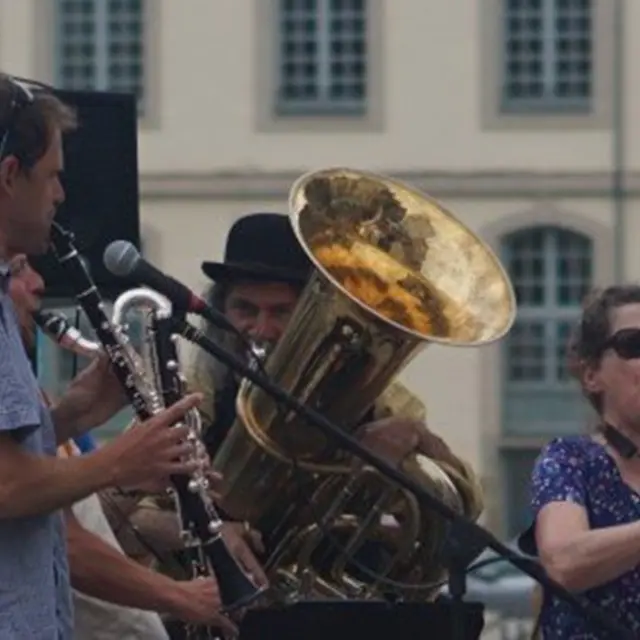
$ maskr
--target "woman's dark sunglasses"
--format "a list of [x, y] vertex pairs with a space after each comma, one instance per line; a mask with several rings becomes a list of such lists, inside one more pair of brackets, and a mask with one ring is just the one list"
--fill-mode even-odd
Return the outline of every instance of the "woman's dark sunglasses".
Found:
[[622, 329], [613, 334], [607, 341], [605, 345], [605, 349], [612, 348], [620, 358], [627, 360], [640, 358], [640, 328], [629, 328], [627, 329]]

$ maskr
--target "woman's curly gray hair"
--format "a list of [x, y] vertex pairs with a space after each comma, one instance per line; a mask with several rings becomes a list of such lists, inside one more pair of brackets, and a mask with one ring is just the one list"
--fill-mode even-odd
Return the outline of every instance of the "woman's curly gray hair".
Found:
[[629, 304], [640, 304], [640, 286], [633, 284], [627, 285], [614, 285], [601, 290], [592, 291], [585, 299], [583, 303], [582, 314], [571, 335], [567, 351], [568, 367], [570, 374], [578, 380], [583, 387], [583, 391], [597, 413], [601, 414], [603, 407], [603, 401], [601, 395], [589, 393], [584, 390], [584, 377], [588, 368], [598, 367], [606, 348], [607, 342], [611, 334], [612, 311]]

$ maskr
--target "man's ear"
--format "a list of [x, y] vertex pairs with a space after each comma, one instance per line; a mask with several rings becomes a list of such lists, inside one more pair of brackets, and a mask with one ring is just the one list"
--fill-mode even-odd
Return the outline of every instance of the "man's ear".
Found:
[[0, 162], [0, 190], [8, 194], [12, 194], [15, 189], [17, 179], [20, 173], [20, 164], [18, 159], [14, 155], [9, 155]]

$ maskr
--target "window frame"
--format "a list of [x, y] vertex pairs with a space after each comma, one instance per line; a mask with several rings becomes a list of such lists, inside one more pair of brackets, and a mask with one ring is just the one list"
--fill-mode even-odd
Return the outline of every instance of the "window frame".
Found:
[[[540, 232], [544, 234], [541, 255], [544, 262], [544, 274], [541, 282], [544, 292], [542, 305], [523, 304], [519, 302], [516, 324], [520, 321], [537, 322], [544, 326], [545, 343], [557, 344], [557, 330], [561, 324], [566, 322], [573, 323], [580, 314], [580, 303], [563, 306], [557, 301], [557, 292], [562, 283], [556, 267], [561, 254], [559, 243], [562, 234], [568, 234], [583, 243], [589, 255], [580, 257], [588, 257], [591, 265], [587, 291], [593, 287], [594, 271], [594, 245], [592, 239], [580, 232], [555, 225], [537, 225], [533, 227], [526, 227], [504, 236], [501, 241], [501, 254], [505, 263], [505, 267], [513, 284], [517, 288], [517, 281], [513, 274], [509, 272], [511, 257], [515, 251], [507, 244], [520, 234]], [[545, 363], [546, 376], [544, 381], [515, 381], [510, 379], [509, 372], [508, 348], [510, 336], [506, 336], [504, 344], [503, 368], [502, 372], [506, 390], [539, 391], [557, 391], [559, 386], [568, 391], [573, 386], [570, 380], [560, 380], [556, 374], [558, 363], [555, 358], [546, 358]]]
[[[499, 341], [478, 351], [478, 370], [482, 372], [478, 384], [478, 418], [480, 431], [482, 467], [481, 476], [482, 484], [485, 489], [485, 523], [495, 534], [506, 536], [506, 484], [500, 451], [511, 448], [539, 448], [549, 441], [549, 435], [528, 436], [523, 434], [516, 436], [506, 433], [504, 427], [505, 420], [503, 399], [504, 391], [502, 343]], [[593, 282], [596, 287], [607, 286], [615, 279], [615, 268], [616, 238], [612, 218], [604, 218], [594, 215], [591, 208], [584, 210], [560, 205], [557, 200], [541, 198], [531, 205], [513, 209], [506, 203], [500, 208], [493, 219], [480, 227], [478, 231], [499, 256], [502, 240], [511, 233], [534, 226], [557, 226], [578, 232], [589, 238], [593, 244]], [[585, 429], [590, 425], [587, 421], [579, 427]], [[494, 0], [486, 0], [489, 4]]]
[[510, 60], [507, 50], [507, 38], [509, 34], [507, 23], [510, 17], [507, 6], [508, 0], [503, 0], [504, 11], [503, 16], [503, 37], [501, 41], [501, 72], [503, 80], [501, 84], [501, 111], [508, 113], [533, 112], [538, 111], [546, 113], [589, 113], [594, 97], [595, 11], [596, 0], [590, 0], [591, 4], [589, 15], [591, 25], [589, 34], [590, 48], [589, 58], [590, 66], [588, 77], [590, 87], [589, 96], [574, 98], [561, 98], [549, 94], [553, 89], [558, 81], [554, 66], [557, 61], [558, 55], [555, 47], [559, 34], [553, 23], [557, 16], [556, 0], [540, 0], [542, 4], [541, 16], [542, 24], [541, 38], [543, 49], [540, 56], [543, 68], [542, 76], [545, 93], [541, 98], [512, 98], [507, 95], [506, 86], [510, 78], [507, 69]]
[[[570, 400], [574, 397], [580, 402], [581, 393], [573, 380], [559, 381], [556, 373], [542, 382], [514, 382], [509, 380], [508, 369], [507, 342], [501, 350], [502, 415], [497, 446], [497, 453], [503, 488], [502, 503], [503, 519], [502, 525], [506, 535], [513, 535], [522, 524], [519, 503], [521, 494], [527, 492], [515, 479], [523, 474], [518, 472], [522, 465], [517, 459], [529, 455], [534, 459], [550, 438], [565, 435], [566, 432], [553, 430], [553, 421], [548, 422], [552, 428], [549, 433], [525, 429], [519, 430], [512, 428], [507, 419], [509, 398], [513, 399], [516, 394], [528, 395], [552, 394]], [[540, 224], [523, 226], [505, 234], [500, 238], [500, 247], [507, 272], [516, 287], [516, 281], [510, 271], [509, 256], [512, 251], [507, 244], [517, 235], [541, 230], [545, 232], [542, 248], [545, 270], [543, 275], [544, 293], [542, 305], [518, 305], [518, 319], [539, 321], [544, 324], [546, 333], [551, 326], [555, 331], [561, 322], [576, 320], [580, 313], [580, 303], [560, 307], [557, 301], [557, 292], [560, 282], [556, 267], [560, 256], [559, 233], [570, 233], [581, 240], [586, 240], [591, 266], [588, 288], [592, 288], [596, 281], [597, 246], [594, 238], [580, 229], [568, 229], [557, 224]], [[557, 363], [555, 357], [546, 359], [547, 377], [550, 369], [555, 370]], [[575, 422], [579, 420], [585, 407], [581, 404], [576, 411]], [[570, 428], [574, 423], [568, 421]]]
[[384, 0], [367, 0], [366, 40], [367, 44], [367, 92], [365, 109], [350, 110], [281, 109], [278, 104], [279, 80], [279, 0], [254, 0], [254, 28], [253, 32], [255, 57], [255, 129], [257, 133], [288, 133], [292, 132], [331, 133], [381, 132], [384, 128]]
[[277, 81], [274, 99], [274, 110], [280, 116], [309, 114], [330, 116], [337, 115], [366, 115], [368, 103], [369, 87], [369, 71], [368, 56], [369, 43], [367, 26], [370, 18], [370, 12], [368, 0], [364, 0], [364, 10], [363, 14], [365, 27], [364, 35], [365, 51], [362, 59], [365, 65], [364, 81], [365, 91], [362, 99], [340, 101], [331, 99], [329, 93], [332, 80], [332, 75], [329, 69], [331, 62], [331, 56], [329, 42], [330, 35], [329, 22], [332, 16], [332, 12], [329, 6], [331, 0], [316, 0], [318, 7], [317, 17], [318, 27], [317, 33], [314, 38], [318, 49], [317, 63], [318, 67], [317, 87], [323, 91], [316, 100], [305, 102], [290, 102], [281, 96], [284, 80], [281, 73], [282, 67], [286, 62], [281, 49], [283, 42], [282, 23], [286, 19], [282, 5], [282, 0], [278, 0], [279, 5], [277, 19], [277, 44], [276, 73]]
[[[143, 0], [143, 19], [141, 35], [142, 57], [141, 55], [142, 71], [141, 83], [142, 95], [138, 102], [138, 116], [141, 129], [158, 129], [160, 125], [159, 118], [159, 70], [157, 65], [160, 50], [161, 2], [153, 0]], [[42, 43], [37, 48], [37, 66], [41, 69], [40, 76], [48, 79], [53, 84], [61, 89], [65, 88], [60, 75], [60, 57], [59, 53], [62, 42], [59, 30], [61, 24], [59, 0], [55, 0], [44, 7], [44, 11], [38, 11], [34, 32]], [[55, 28], [44, 31], [44, 26], [54, 23]], [[104, 6], [101, 1], [97, 0], [99, 5]], [[97, 91], [105, 90], [100, 87]]]
[[615, 56], [614, 30], [616, 3], [608, 0], [593, 0], [592, 21], [592, 84], [591, 103], [588, 109], [552, 108], [528, 108], [524, 105], [517, 109], [505, 110], [503, 102], [504, 68], [503, 45], [505, 41], [505, 21], [504, 0], [483, 0], [482, 12], [478, 10], [480, 50], [480, 73], [479, 96], [482, 128], [489, 131], [512, 130], [606, 130], [612, 127], [614, 114], [613, 85], [615, 75], [613, 71]]

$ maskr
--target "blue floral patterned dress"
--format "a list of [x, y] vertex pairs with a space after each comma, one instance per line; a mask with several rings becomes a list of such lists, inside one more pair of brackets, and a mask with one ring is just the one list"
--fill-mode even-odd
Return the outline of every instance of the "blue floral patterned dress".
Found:
[[[532, 506], [535, 517], [543, 506], [551, 502], [566, 501], [582, 505], [587, 511], [591, 528], [597, 529], [632, 522], [640, 519], [640, 496], [624, 483], [615, 463], [604, 447], [587, 436], [555, 439], [546, 446], [536, 462], [532, 477]], [[585, 599], [640, 637], [640, 567], [607, 584], [590, 590], [582, 594]], [[541, 625], [544, 640], [594, 640], [609, 639], [610, 635], [582, 617], [571, 605], [547, 594], [542, 610]]]

